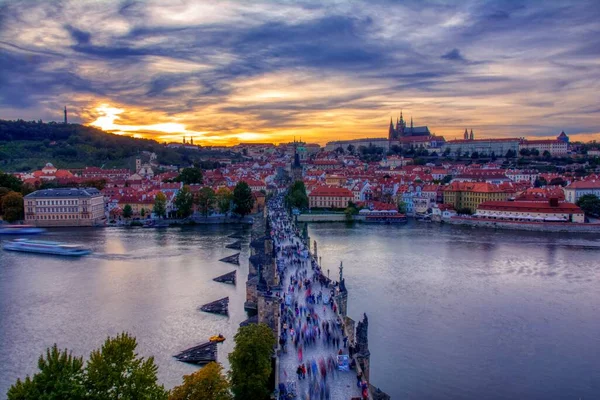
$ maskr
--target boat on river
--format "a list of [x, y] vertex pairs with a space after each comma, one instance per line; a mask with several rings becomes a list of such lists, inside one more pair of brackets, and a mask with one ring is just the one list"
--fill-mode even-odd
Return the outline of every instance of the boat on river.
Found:
[[18, 239], [8, 242], [3, 245], [4, 250], [45, 254], [65, 256], [76, 256], [74, 257], [84, 256], [92, 253], [92, 250], [79, 245], [74, 245], [57, 242], [31, 240], [27, 239]]
[[32, 225], [0, 225], [0, 235], [30, 235], [39, 234], [47, 231], [43, 228], [39, 228]]

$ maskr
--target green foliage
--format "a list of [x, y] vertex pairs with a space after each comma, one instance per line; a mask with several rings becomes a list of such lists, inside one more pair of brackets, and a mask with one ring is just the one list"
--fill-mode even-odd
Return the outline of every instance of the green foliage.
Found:
[[513, 150], [507, 150], [506, 154], [505, 155], [506, 158], [515, 158], [517, 156], [517, 152]]
[[24, 210], [23, 197], [20, 193], [14, 192], [9, 192], [2, 197], [2, 204], [1, 208], [3, 213], [3, 217], [6, 221], [10, 222], [14, 222], [23, 219], [24, 214]]
[[235, 186], [233, 193], [233, 198], [232, 198], [234, 206], [235, 206], [234, 211], [242, 217], [250, 213], [253, 207], [254, 203], [254, 199], [252, 195], [252, 191], [246, 182], [242, 181]]
[[222, 372], [222, 366], [215, 362], [211, 362], [199, 370], [189, 375], [183, 376], [183, 384], [172, 389], [168, 400], [232, 400], [229, 382]]
[[[28, 171], [41, 168], [47, 161], [63, 168], [81, 168], [87, 165], [123, 168], [132, 168], [133, 158], [143, 151], [154, 152], [162, 164], [187, 165], [197, 161], [204, 168], [201, 157], [212, 157], [238, 159], [242, 157], [232, 152], [201, 149], [169, 148], [155, 141], [112, 134], [93, 127], [76, 124], [43, 123], [39, 121], [12, 121], [0, 120], [0, 164], [4, 170], [21, 171]], [[205, 165], [214, 167], [215, 163]]]
[[93, 351], [85, 369], [86, 375], [85, 385], [88, 391], [89, 399], [99, 400], [136, 399], [144, 399], [151, 400], [166, 399], [168, 393], [163, 386], [157, 384], [157, 372], [158, 368], [154, 363], [154, 358], [150, 357], [146, 360], [135, 353], [137, 345], [136, 339], [125, 332], [114, 338], [107, 338], [101, 349]]
[[22, 188], [23, 182], [19, 179], [13, 175], [11, 174], [4, 173], [0, 171], [0, 187], [4, 187], [16, 192], [20, 192]]
[[453, 178], [452, 175], [447, 175], [442, 179], [441, 183], [445, 185], [450, 183], [451, 182]]
[[463, 207], [456, 210], [457, 214], [460, 215], [470, 215], [472, 214], [472, 210], [471, 209], [467, 207]]
[[398, 212], [402, 214], [406, 214], [407, 209], [406, 204], [404, 201], [400, 200], [397, 205], [398, 211]]
[[31, 379], [28, 375], [24, 381], [17, 379], [16, 383], [9, 388], [7, 395], [8, 400], [58, 400], [67, 399], [76, 400], [85, 398], [83, 362], [82, 358], [73, 357], [66, 349], [60, 352], [56, 344], [53, 347], [46, 350], [46, 357], [40, 356], [38, 363], [39, 372], [35, 374]]
[[218, 208], [221, 213], [225, 214], [230, 211], [232, 199], [233, 199], [233, 195], [231, 191], [225, 187], [221, 187], [216, 192], [216, 200]]
[[600, 199], [596, 195], [590, 194], [586, 194], [579, 198], [576, 203], [587, 215], [596, 216], [600, 216]]
[[349, 202], [347, 207], [344, 211], [346, 220], [348, 221], [352, 221], [354, 216], [359, 214], [359, 209], [354, 202]]
[[306, 209], [309, 205], [309, 201], [304, 183], [301, 181], [295, 181], [288, 190], [286, 197], [286, 201], [289, 207], [296, 208], [300, 210]]
[[189, 186], [185, 184], [182, 189], [179, 190], [175, 198], [174, 203], [177, 208], [177, 212], [179, 216], [185, 218], [191, 215], [193, 209], [193, 205], [194, 197]]
[[123, 217], [126, 218], [131, 218], [133, 214], [133, 210], [131, 205], [127, 204], [126, 204], [123, 209]]
[[194, 199], [202, 215], [206, 217], [214, 207], [216, 200], [216, 195], [213, 189], [209, 187], [204, 187], [199, 190], [195, 199]]
[[143, 208], [141, 208], [140, 212], [140, 216], [143, 217], [145, 217], [146, 213], [146, 210]]
[[0, 187], [0, 215], [4, 214], [3, 213], [2, 204], [2, 200], [5, 195], [12, 192], [11, 189], [4, 187]]
[[545, 186], [548, 184], [545, 178], [544, 177], [540, 177], [538, 176], [534, 182], [534, 187], [538, 188], [544, 186]]
[[203, 175], [201, 169], [194, 167], [189, 168], [185, 168], [180, 172], [179, 176], [175, 178], [175, 181], [184, 183], [184, 185], [199, 184], [203, 183]]
[[234, 338], [235, 346], [233, 352], [229, 354], [228, 358], [231, 365], [230, 380], [232, 387], [232, 391], [236, 400], [260, 400], [269, 398], [269, 393], [268, 382], [272, 372], [272, 368], [271, 359], [276, 341], [272, 331], [266, 324], [252, 324], [240, 328]]
[[155, 197], [153, 209], [154, 214], [158, 217], [160, 218], [165, 217], [166, 213], [166, 204], [167, 200], [165, 195], [163, 192], [159, 192]]

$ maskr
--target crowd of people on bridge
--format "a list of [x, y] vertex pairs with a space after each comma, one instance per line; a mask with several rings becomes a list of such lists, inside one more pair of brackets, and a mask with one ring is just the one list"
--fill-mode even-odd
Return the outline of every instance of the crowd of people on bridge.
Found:
[[[297, 359], [295, 370], [289, 371], [283, 368], [279, 386], [280, 398], [331, 399], [332, 383], [341, 374], [348, 374], [349, 372], [339, 370], [340, 366], [337, 356], [348, 355], [348, 338], [344, 333], [343, 324], [337, 313], [337, 305], [334, 300], [336, 290], [330, 279], [322, 274], [320, 267], [299, 237], [299, 233], [285, 208], [281, 196], [271, 199], [268, 206], [271, 235], [274, 239], [277, 259], [277, 269], [281, 285], [280, 332], [279, 343], [282, 354], [290, 356], [292, 352]], [[351, 395], [357, 391], [352, 388], [344, 388], [345, 391], [351, 390]]]

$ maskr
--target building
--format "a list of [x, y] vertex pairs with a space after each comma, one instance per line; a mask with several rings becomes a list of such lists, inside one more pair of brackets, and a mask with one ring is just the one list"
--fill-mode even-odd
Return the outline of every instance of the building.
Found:
[[512, 151], [516, 155], [519, 150], [519, 146], [521, 139], [517, 138], [493, 139], [475, 139], [472, 135], [473, 139], [451, 140], [445, 142], [441, 149], [443, 153], [448, 153], [453, 156], [477, 153], [481, 156], [490, 156], [494, 155], [498, 157], [504, 157], [508, 151]]
[[600, 180], [591, 180], [589, 181], [577, 181], [572, 183], [564, 188], [565, 197], [566, 201], [571, 203], [575, 203], [583, 196], [587, 194], [595, 195], [600, 198]]
[[538, 151], [541, 155], [548, 151], [552, 156], [556, 156], [565, 155], [568, 153], [568, 140], [566, 141], [561, 140], [557, 139], [530, 140], [522, 140], [519, 145], [519, 151], [526, 149], [530, 150], [534, 149]]
[[478, 205], [486, 201], [505, 201], [514, 194], [514, 190], [504, 189], [499, 186], [485, 182], [452, 182], [444, 188], [444, 203], [452, 205], [456, 211], [465, 208], [475, 211]]
[[482, 203], [477, 207], [477, 211], [474, 216], [487, 219], [533, 222], [568, 222], [583, 223], [585, 220], [584, 212], [577, 206], [573, 204], [564, 202], [559, 202], [557, 198], [553, 198], [548, 201], [487, 201]]
[[39, 190], [29, 194], [24, 199], [25, 222], [39, 226], [52, 226], [56, 227], [79, 226], [91, 226], [103, 224], [105, 219], [105, 202], [104, 197], [101, 192], [94, 188], [60, 188], [58, 189], [51, 189]]
[[390, 120], [390, 124], [388, 134], [388, 140], [392, 142], [401, 138], [412, 137], [430, 137], [431, 133], [427, 126], [414, 127], [412, 118], [411, 116], [410, 126], [407, 128], [406, 123], [403, 119], [402, 111], [398, 120], [397, 118], [396, 126], [394, 128], [393, 119]]
[[363, 139], [346, 140], [332, 141], [327, 143], [325, 147], [325, 151], [334, 151], [341, 147], [344, 151], [348, 151], [348, 146], [352, 145], [357, 151], [361, 146], [368, 147], [375, 147], [382, 148], [386, 151], [389, 150], [390, 143], [389, 139], [385, 138], [365, 138]]
[[308, 196], [309, 200], [309, 208], [346, 208], [349, 202], [354, 199], [353, 193], [349, 190], [345, 188], [321, 186], [312, 190]]

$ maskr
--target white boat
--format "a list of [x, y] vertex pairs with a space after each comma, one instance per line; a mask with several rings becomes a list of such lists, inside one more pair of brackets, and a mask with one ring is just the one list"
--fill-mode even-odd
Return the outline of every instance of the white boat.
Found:
[[36, 227], [31, 225], [0, 225], [0, 235], [28, 235], [39, 234], [45, 232], [45, 229]]
[[84, 256], [92, 253], [92, 251], [79, 245], [72, 245], [56, 242], [31, 240], [27, 239], [18, 239], [5, 243], [3, 247], [5, 250], [46, 254], [68, 256]]

